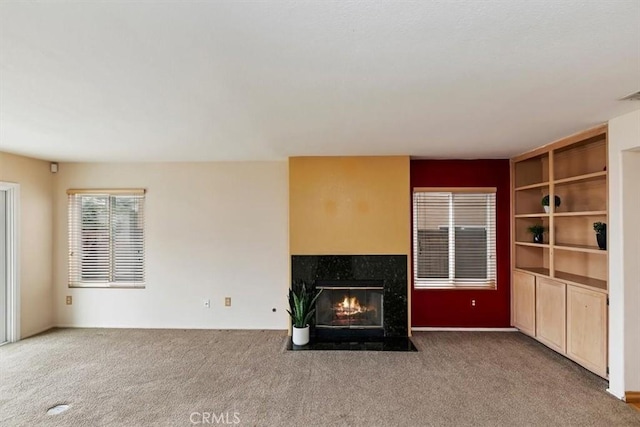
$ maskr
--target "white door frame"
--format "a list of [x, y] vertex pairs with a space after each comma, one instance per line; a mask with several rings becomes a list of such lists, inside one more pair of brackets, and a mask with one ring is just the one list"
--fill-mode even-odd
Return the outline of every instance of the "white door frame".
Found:
[[20, 287], [19, 264], [19, 239], [20, 185], [16, 183], [4, 182], [0, 182], [0, 190], [6, 191], [6, 217], [7, 225], [6, 236], [7, 246], [6, 254], [7, 260], [6, 264], [7, 286], [7, 342], [17, 342], [20, 338]]

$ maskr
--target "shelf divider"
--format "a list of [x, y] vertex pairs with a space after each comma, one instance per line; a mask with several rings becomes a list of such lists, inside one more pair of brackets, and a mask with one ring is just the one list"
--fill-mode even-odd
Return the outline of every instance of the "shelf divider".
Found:
[[553, 182], [557, 185], [582, 181], [592, 180], [602, 178], [606, 179], [607, 175], [607, 171], [601, 171], [597, 172], [586, 174], [556, 180]]
[[544, 182], [527, 185], [518, 187], [513, 190], [518, 191], [533, 189], [545, 187], [549, 185], [549, 184], [548, 180], [547, 182]]
[[566, 244], [563, 243], [554, 245], [554, 249], [572, 251], [590, 253], [606, 255], [608, 250], [602, 250], [595, 246], [588, 245], [584, 245]]
[[549, 269], [545, 268], [533, 267], [515, 267], [515, 270], [521, 271], [526, 273], [530, 273], [535, 275], [547, 277], [550, 277], [549, 273]]
[[556, 271], [554, 277], [555, 278], [566, 282], [570, 284], [578, 286], [603, 292], [607, 292], [607, 281], [589, 277], [574, 274], [560, 271]]
[[571, 212], [567, 212], [555, 213], [554, 216], [559, 217], [585, 216], [607, 216], [607, 211], [605, 210], [599, 210], [597, 211], [585, 211]]
[[549, 217], [549, 214], [545, 213], [535, 213], [531, 214], [518, 214], [513, 216], [516, 218], [535, 218], [539, 217], [542, 218]]
[[515, 244], [521, 246], [537, 247], [542, 248], [547, 248], [547, 249], [551, 246], [547, 243], [542, 243], [524, 242], [516, 241]]

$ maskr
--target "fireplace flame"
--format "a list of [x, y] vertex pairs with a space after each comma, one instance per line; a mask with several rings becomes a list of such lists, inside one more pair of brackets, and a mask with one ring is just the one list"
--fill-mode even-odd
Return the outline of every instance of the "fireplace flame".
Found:
[[356, 297], [349, 297], [345, 296], [344, 300], [337, 305], [337, 309], [338, 315], [343, 315], [350, 316], [355, 314], [362, 313], [366, 311], [360, 304]]

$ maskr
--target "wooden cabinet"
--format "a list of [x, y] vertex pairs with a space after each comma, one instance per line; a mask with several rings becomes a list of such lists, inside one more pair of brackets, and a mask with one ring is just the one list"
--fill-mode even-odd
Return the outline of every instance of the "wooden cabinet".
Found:
[[[598, 248], [593, 227], [594, 222], [608, 222], [607, 126], [603, 125], [578, 134], [573, 135], [516, 157], [511, 160], [512, 184], [512, 262], [513, 272], [512, 295], [513, 325], [553, 349], [571, 358], [599, 375], [606, 376], [607, 356], [607, 332], [608, 250]], [[534, 225], [542, 225], [546, 230], [542, 243], [534, 243], [528, 228]], [[542, 203], [547, 195], [550, 203], [546, 210]], [[555, 202], [557, 196], [559, 203], [557, 207]]]
[[512, 310], [513, 316], [513, 325], [523, 332], [535, 337], [535, 276], [516, 271], [513, 274], [512, 292], [513, 302]]
[[536, 281], [536, 338], [551, 348], [559, 352], [564, 353], [566, 349], [566, 285], [563, 283], [540, 277]]
[[574, 286], [567, 286], [567, 355], [587, 368], [602, 376], [607, 376], [607, 296], [602, 293]]

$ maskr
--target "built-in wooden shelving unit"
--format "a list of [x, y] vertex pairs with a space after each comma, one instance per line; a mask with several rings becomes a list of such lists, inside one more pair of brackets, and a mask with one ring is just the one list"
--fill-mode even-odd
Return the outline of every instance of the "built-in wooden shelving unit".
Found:
[[[512, 300], [513, 322], [515, 326], [602, 376], [606, 376], [606, 357], [602, 358], [602, 351], [606, 352], [606, 325], [600, 325], [593, 331], [578, 330], [583, 326], [573, 320], [591, 316], [602, 317], [604, 303], [605, 323], [608, 286], [608, 251], [598, 248], [593, 227], [594, 222], [608, 222], [607, 161], [607, 126], [603, 125], [558, 141], [512, 159], [512, 238], [513, 296]], [[542, 225], [546, 230], [543, 243], [534, 243], [527, 229], [533, 225]], [[549, 211], [545, 211], [541, 202], [544, 196], [549, 196]], [[558, 323], [557, 328], [574, 328], [574, 330], [553, 331], [552, 320]], [[565, 306], [565, 313], [554, 313], [549, 312]], [[567, 310], [588, 310], [590, 313], [574, 313]], [[554, 206], [555, 196], [560, 197], [560, 206]], [[542, 322], [536, 329], [537, 318]], [[523, 309], [533, 313], [522, 313]], [[562, 304], [558, 303], [561, 294]]]

